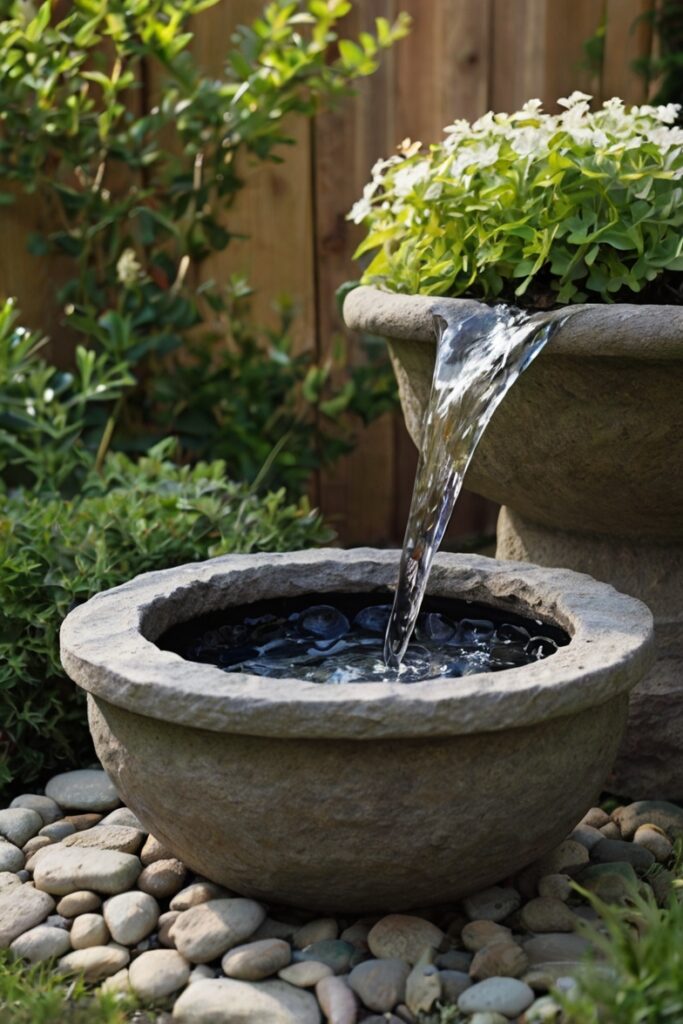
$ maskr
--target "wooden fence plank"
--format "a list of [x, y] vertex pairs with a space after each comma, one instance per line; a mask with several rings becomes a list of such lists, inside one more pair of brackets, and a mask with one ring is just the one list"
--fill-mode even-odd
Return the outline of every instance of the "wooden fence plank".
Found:
[[602, 96], [606, 99], [617, 95], [629, 103], [641, 103], [647, 100], [648, 86], [646, 80], [632, 68], [633, 60], [649, 53], [652, 45], [652, 24], [645, 16], [654, 6], [653, 0], [606, 0], [606, 30], [602, 74]]
[[587, 66], [585, 44], [595, 33], [604, 21], [605, 13], [605, 0], [546, 0], [545, 38], [543, 59], [544, 69], [543, 99], [547, 109], [552, 111], [557, 98], [569, 95], [573, 90], [580, 90], [594, 96], [600, 95], [600, 74], [593, 71]]

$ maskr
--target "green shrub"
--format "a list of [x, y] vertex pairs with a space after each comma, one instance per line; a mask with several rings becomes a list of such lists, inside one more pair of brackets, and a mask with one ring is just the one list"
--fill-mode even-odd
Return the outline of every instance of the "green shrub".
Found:
[[530, 100], [517, 114], [487, 114], [473, 124], [458, 120], [446, 130], [446, 140], [423, 152], [418, 143], [405, 146], [401, 155], [377, 163], [371, 181], [350, 215], [368, 226], [368, 234], [356, 255], [374, 254], [362, 280], [399, 291], [493, 299], [498, 297], [540, 306], [597, 300], [682, 302], [683, 267], [683, 130], [673, 126], [678, 110], [677, 105], [634, 107], [627, 111], [619, 98], [606, 101], [595, 113], [589, 110], [590, 97], [577, 92], [559, 102], [565, 109], [558, 115], [543, 114], [539, 100]]

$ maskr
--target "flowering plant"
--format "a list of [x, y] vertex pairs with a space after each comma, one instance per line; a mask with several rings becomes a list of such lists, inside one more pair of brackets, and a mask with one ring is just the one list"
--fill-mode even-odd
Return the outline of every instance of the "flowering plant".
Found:
[[348, 216], [369, 229], [355, 256], [374, 253], [362, 281], [401, 292], [511, 299], [538, 306], [598, 300], [683, 302], [683, 130], [675, 125], [678, 105], [627, 107], [616, 97], [591, 112], [589, 95], [578, 92], [558, 101], [563, 110], [555, 116], [542, 112], [540, 100], [530, 100], [516, 114], [487, 114], [472, 124], [461, 119], [445, 129], [445, 140], [424, 151], [420, 143], [404, 142], [396, 155], [375, 164], [370, 182]]

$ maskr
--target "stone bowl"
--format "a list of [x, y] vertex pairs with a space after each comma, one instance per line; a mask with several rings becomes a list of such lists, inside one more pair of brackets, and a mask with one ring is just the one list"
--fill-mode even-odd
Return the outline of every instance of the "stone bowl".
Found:
[[161, 649], [154, 642], [171, 626], [217, 610], [269, 598], [328, 592], [389, 592], [397, 577], [399, 552], [331, 549], [282, 554], [234, 555], [147, 574], [97, 596], [68, 615], [61, 632], [62, 661], [71, 678], [88, 693], [90, 727], [99, 758], [125, 801], [148, 829], [193, 870], [241, 894], [271, 902], [339, 912], [393, 911], [450, 902], [514, 873], [561, 841], [595, 800], [615, 756], [625, 721], [629, 692], [651, 663], [652, 619], [645, 605], [583, 575], [472, 556], [439, 554], [427, 593], [482, 603], [561, 626], [572, 639], [549, 658], [521, 668], [411, 684], [387, 683], [324, 685], [226, 672]]

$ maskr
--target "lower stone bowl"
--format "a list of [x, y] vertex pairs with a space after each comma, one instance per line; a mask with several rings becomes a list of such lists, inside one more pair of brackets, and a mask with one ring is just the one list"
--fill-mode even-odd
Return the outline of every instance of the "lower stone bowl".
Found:
[[90, 726], [98, 755], [123, 799], [152, 833], [195, 871], [245, 896], [318, 910], [345, 912], [395, 911], [450, 902], [516, 872], [561, 841], [595, 799], [615, 757], [625, 721], [629, 692], [649, 667], [652, 651], [652, 616], [643, 604], [581, 574], [471, 556], [437, 555], [427, 593], [477, 602], [560, 626], [572, 640], [546, 660], [504, 671], [415, 683], [318, 684], [224, 672], [159, 648], [154, 642], [170, 627], [204, 614], [273, 597], [389, 591], [397, 576], [399, 552], [331, 549], [279, 554], [234, 555], [147, 574], [99, 595], [70, 613], [61, 628], [62, 661], [71, 678], [88, 692]]

